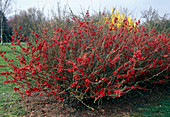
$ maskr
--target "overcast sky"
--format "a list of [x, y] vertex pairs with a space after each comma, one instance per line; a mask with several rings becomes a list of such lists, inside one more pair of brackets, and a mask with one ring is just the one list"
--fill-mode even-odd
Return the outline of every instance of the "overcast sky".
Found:
[[111, 8], [112, 7], [116, 7], [117, 9], [126, 8], [129, 10], [127, 11], [133, 12], [133, 17], [135, 17], [138, 19], [139, 19], [141, 15], [141, 11], [147, 10], [151, 7], [156, 10], [158, 10], [158, 13], [162, 16], [166, 13], [170, 14], [170, 0], [12, 0], [12, 7], [13, 11], [26, 10], [31, 7], [34, 7], [42, 9], [44, 6], [45, 10], [44, 10], [46, 15], [49, 13], [51, 9], [55, 11], [57, 11], [57, 3], [60, 2], [60, 7], [64, 9], [64, 5], [68, 6], [72, 9], [74, 13], [79, 14], [83, 11], [80, 9], [83, 9], [84, 13], [88, 8], [90, 11], [90, 13], [93, 13], [95, 11], [97, 11], [105, 9], [109, 11]]

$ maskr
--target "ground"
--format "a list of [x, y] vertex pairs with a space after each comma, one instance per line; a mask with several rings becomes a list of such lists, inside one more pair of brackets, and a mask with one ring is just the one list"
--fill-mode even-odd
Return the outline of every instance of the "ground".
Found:
[[45, 94], [39, 97], [31, 96], [21, 101], [26, 109], [30, 112], [24, 115], [27, 117], [43, 116], [50, 117], [81, 117], [115, 117], [113, 116], [120, 117], [137, 117], [156, 116], [154, 117], [161, 116], [168, 117], [168, 114], [170, 114], [170, 95], [169, 91], [170, 87], [169, 88], [169, 83], [165, 85], [154, 85], [150, 87], [148, 91], [133, 91], [119, 98], [117, 98], [113, 100], [103, 100], [101, 104], [102, 105], [98, 107], [95, 105], [91, 105], [96, 108], [94, 111], [88, 109], [83, 108], [83, 105], [77, 105], [74, 107], [78, 107], [77, 109], [69, 106], [58, 103], [57, 102], [53, 96], [49, 96], [45, 95]]

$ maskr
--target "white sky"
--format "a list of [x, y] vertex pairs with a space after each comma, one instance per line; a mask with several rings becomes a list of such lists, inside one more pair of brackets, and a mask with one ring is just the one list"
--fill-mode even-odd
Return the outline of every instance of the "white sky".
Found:
[[[170, 14], [170, 0], [12, 0], [12, 7], [13, 11], [26, 10], [31, 7], [34, 7], [42, 9], [44, 6], [45, 10], [44, 10], [46, 15], [49, 13], [51, 9], [55, 11], [57, 11], [57, 3], [60, 2], [60, 7], [64, 9], [64, 5], [68, 6], [69, 5], [74, 13], [79, 14], [82, 12], [82, 7], [84, 12], [89, 8], [91, 14], [92, 13], [95, 11], [103, 10], [104, 8], [108, 10], [109, 11], [111, 7], [115, 7], [118, 9], [123, 8], [127, 8], [131, 13], [133, 10], [133, 17], [135, 17], [138, 19], [139, 19], [141, 15], [141, 11], [147, 10], [151, 7], [150, 6], [154, 9], [159, 11], [157, 12], [162, 16], [166, 13]], [[8, 15], [12, 15], [12, 12], [11, 14]]]

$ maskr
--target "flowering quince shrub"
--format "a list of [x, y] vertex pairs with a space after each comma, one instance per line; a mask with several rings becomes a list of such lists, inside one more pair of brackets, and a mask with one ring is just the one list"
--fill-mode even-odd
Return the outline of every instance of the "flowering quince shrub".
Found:
[[[135, 23], [133, 32], [127, 26], [130, 22], [125, 18], [119, 27], [115, 27], [111, 24], [107, 23], [102, 25], [97, 25], [93, 23], [93, 20], [89, 22], [85, 19], [79, 20], [73, 17], [74, 23], [75, 23], [71, 30], [67, 30], [67, 25], [63, 28], [57, 27], [52, 34], [48, 36], [46, 28], [42, 34], [38, 34], [34, 32], [32, 37], [35, 41], [31, 43], [26, 41], [27, 46], [23, 46], [20, 41], [27, 39], [21, 35], [19, 39], [15, 39], [18, 37], [18, 30], [22, 30], [22, 27], [16, 28], [12, 40], [11, 45], [19, 45], [21, 48], [20, 52], [16, 50], [17, 55], [14, 60], [5, 57], [6, 52], [0, 51], [0, 56], [9, 63], [6, 65], [1, 65], [1, 67], [7, 67], [11, 69], [11, 72], [2, 72], [1, 75], [5, 75], [7, 78], [12, 76], [12, 80], [7, 80], [3, 83], [14, 83], [19, 86], [14, 88], [15, 91], [22, 91], [19, 89], [25, 89], [25, 92], [20, 92], [21, 95], [31, 95], [32, 92], [40, 92], [39, 96], [43, 90], [46, 93], [54, 95], [58, 101], [66, 100], [73, 98], [80, 101], [88, 107], [94, 110], [92, 107], [84, 103], [84, 100], [94, 99], [94, 103], [104, 97], [108, 97], [112, 98], [119, 97], [133, 89], [145, 89], [139, 85], [144, 82], [157, 83], [163, 83], [168, 81], [169, 64], [170, 62], [169, 58], [170, 38], [166, 37], [166, 34], [162, 33], [157, 35], [155, 31], [150, 32], [142, 26], [138, 26], [139, 22]], [[13, 46], [12, 49], [16, 49]]]

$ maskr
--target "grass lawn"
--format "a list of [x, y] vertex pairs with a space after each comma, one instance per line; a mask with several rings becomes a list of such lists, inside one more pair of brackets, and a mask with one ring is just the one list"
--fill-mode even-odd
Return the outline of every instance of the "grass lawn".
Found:
[[145, 92], [147, 93], [142, 96], [142, 97], [145, 101], [145, 103], [141, 103], [140, 106], [137, 107], [134, 112], [130, 113], [131, 116], [138, 117], [138, 116], [141, 117], [169, 117], [170, 113], [170, 87], [169, 83], [164, 86], [158, 86], [158, 85], [154, 87], [151, 91], [152, 92]]
[[[13, 89], [14, 86], [17, 86], [14, 84], [5, 84], [2, 82], [6, 80], [5, 76], [0, 75], [0, 80], [1, 78], [0, 83], [0, 117], [3, 116], [13, 116], [11, 115], [19, 116], [24, 114], [26, 112], [22, 109], [22, 105], [19, 103], [20, 97], [19, 93], [16, 93]], [[8, 58], [14, 58], [14, 54], [13, 56], [14, 50], [10, 49], [10, 47], [14, 47], [8, 44], [3, 44], [5, 45], [0, 45], [0, 50], [2, 51], [6, 51], [6, 55], [4, 55]], [[3, 65], [1, 64], [6, 64], [6, 60], [5, 62], [1, 56], [0, 58], [0, 64]], [[0, 68], [0, 73], [5, 71], [10, 70], [2, 67], [1, 67]], [[17, 48], [20, 48], [16, 46], [14, 46]]]
[[[169, 92], [170, 88], [168, 84], [164, 85], [154, 86], [152, 90], [146, 91], [133, 91], [126, 95], [121, 97], [114, 100], [107, 101], [102, 104], [100, 108], [94, 111], [80, 109], [76, 110], [72, 108], [71, 107], [69, 111], [64, 111], [64, 116], [84, 116], [82, 117], [88, 116], [97, 117], [95, 116], [104, 117], [123, 116], [127, 117], [131, 116], [132, 117], [168, 117], [170, 114], [170, 94]], [[23, 100], [20, 96], [18, 92], [14, 92], [13, 88], [16, 84], [4, 84], [3, 81], [7, 79], [1, 75], [0, 78], [0, 117], [10, 117], [28, 115], [28, 116], [32, 114], [34, 116], [43, 116], [43, 114], [45, 114], [49, 116], [55, 116], [56, 113], [60, 114], [60, 112], [55, 112], [60, 109], [61, 109], [61, 106], [57, 105], [57, 103], [55, 102], [53, 97], [48, 97], [46, 96], [38, 98], [30, 97]], [[1, 51], [5, 51], [7, 52], [6, 56], [12, 58], [13, 58], [12, 54], [14, 53], [14, 50], [12, 50], [7, 46], [4, 44], [2, 47], [0, 44], [0, 49]], [[0, 57], [0, 64], [6, 64], [4, 60]], [[2, 67], [0, 67], [0, 72], [1, 72], [5, 71], [10, 69], [5, 69]], [[27, 104], [27, 109], [26, 106], [22, 106]]]

